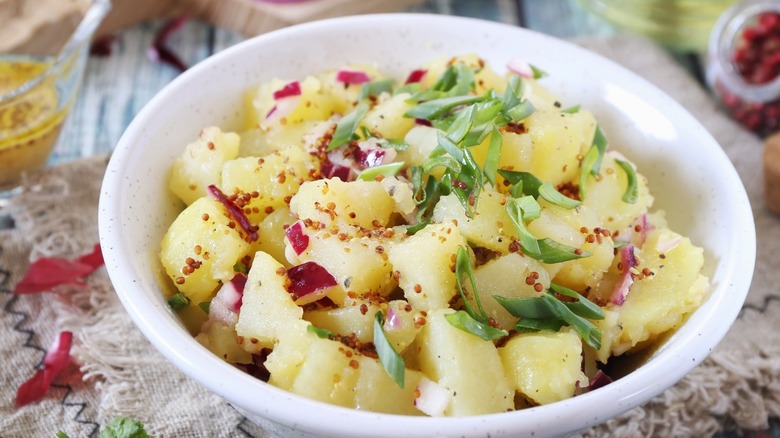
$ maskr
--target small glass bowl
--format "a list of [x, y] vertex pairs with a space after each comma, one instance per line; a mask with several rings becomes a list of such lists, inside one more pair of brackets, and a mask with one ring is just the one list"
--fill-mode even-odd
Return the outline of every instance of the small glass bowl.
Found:
[[[62, 36], [66, 22], [51, 23], [34, 30], [35, 35], [22, 44], [0, 51], [0, 205], [20, 191], [19, 187], [23, 175], [43, 168], [58, 139], [59, 134], [73, 104], [87, 59], [91, 37], [110, 8], [110, 0], [95, 0], [86, 3], [83, 14], [71, 26], [67, 35]], [[33, 24], [26, 20], [33, 8], [40, 7], [39, 0], [11, 0], [11, 11], [5, 10], [4, 25], [14, 25], [27, 31]]]

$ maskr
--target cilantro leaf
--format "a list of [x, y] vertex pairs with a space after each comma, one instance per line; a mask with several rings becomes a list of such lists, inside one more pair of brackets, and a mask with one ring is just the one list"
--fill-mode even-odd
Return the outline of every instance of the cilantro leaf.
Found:
[[149, 436], [145, 430], [143, 424], [136, 420], [124, 417], [116, 417], [111, 420], [104, 429], [100, 431], [99, 438], [149, 438]]

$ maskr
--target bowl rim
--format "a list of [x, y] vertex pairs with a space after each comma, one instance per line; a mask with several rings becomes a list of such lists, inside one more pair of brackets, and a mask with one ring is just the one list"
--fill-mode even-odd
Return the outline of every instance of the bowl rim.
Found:
[[[686, 109], [650, 82], [612, 61], [566, 41], [515, 26], [480, 19], [429, 14], [393, 13], [333, 18], [292, 26], [249, 39], [211, 56], [178, 77], [155, 95], [135, 118], [122, 136], [108, 165], [99, 202], [99, 226], [101, 245], [106, 256], [108, 272], [123, 305], [136, 325], [159, 351], [182, 371], [241, 410], [305, 432], [344, 436], [362, 436], [368, 431], [376, 432], [377, 436], [395, 436], [412, 431], [415, 435], [502, 436], [535, 430], [538, 434], [565, 434], [605, 421], [650, 399], [678, 381], [705, 358], [725, 335], [736, 318], [751, 284], [745, 281], [747, 271], [752, 276], [755, 264], [755, 227], [746, 192], [733, 165], [717, 142]], [[712, 151], [722, 165], [720, 177], [732, 181], [736, 189], [728, 194], [735, 205], [748, 206], [735, 213], [739, 229], [730, 238], [740, 255], [732, 254], [722, 281], [717, 287], [712, 287], [708, 301], [718, 300], [712, 305], [700, 308], [684, 325], [696, 324], [681, 341], [665, 345], [655, 356], [662, 363], [652, 369], [643, 366], [607, 387], [613, 390], [597, 390], [563, 401], [513, 412], [465, 417], [430, 418], [405, 416], [354, 410], [312, 400], [263, 383], [220, 360], [183, 331], [173, 329], [174, 322], [167, 311], [148, 301], [133, 300], [132, 289], [136, 275], [126, 262], [132, 257], [122, 245], [122, 235], [111, 230], [114, 224], [121, 224], [121, 203], [122, 183], [128, 176], [123, 168], [124, 160], [131, 152], [135, 138], [143, 132], [145, 125], [170, 94], [185, 86], [196, 73], [258, 45], [269, 44], [300, 32], [333, 31], [357, 22], [387, 25], [389, 20], [399, 20], [407, 26], [433, 21], [460, 26], [502, 27], [522, 35], [529, 32], [554, 46], [564, 45], [569, 50], [582, 52], [651, 88], [702, 132], [702, 139], [714, 146]], [[706, 325], [707, 338], [713, 341], [708, 351], [689, 352], [684, 348], [702, 334]], [[561, 419], [560, 412], [589, 417]], [[705, 322], [717, 316], [721, 323], [710, 327]], [[257, 403], [257, 390], [267, 397], [264, 404]], [[213, 378], [215, 370], [222, 373], [220, 381]], [[182, 353], [182, 344], [194, 347]], [[249, 388], [253, 390], [234, 391], [229, 388]], [[598, 414], [592, 415], [594, 406], [599, 406]]]

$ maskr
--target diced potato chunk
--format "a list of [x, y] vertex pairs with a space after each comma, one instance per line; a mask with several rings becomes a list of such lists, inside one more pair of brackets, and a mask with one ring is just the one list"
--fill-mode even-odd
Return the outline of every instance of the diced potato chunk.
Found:
[[447, 308], [450, 301], [456, 292], [456, 280], [454, 270], [454, 261], [459, 247], [466, 246], [466, 241], [452, 224], [430, 224], [415, 234], [400, 242], [391, 245], [388, 254], [392, 269], [399, 273], [399, 284], [402, 289], [407, 300], [415, 309], [424, 310]]
[[234, 327], [218, 322], [213, 322], [208, 325], [205, 331], [201, 332], [195, 339], [217, 356], [230, 363], [238, 363], [247, 364], [252, 363], [252, 356], [237, 343], [237, 335]]
[[259, 223], [271, 212], [276, 208], [285, 206], [296, 193], [303, 182], [311, 180], [313, 175], [319, 168], [319, 164], [316, 159], [301, 148], [296, 146], [273, 152], [265, 157], [245, 157], [229, 161], [224, 164], [222, 172], [222, 190], [227, 194], [232, 194], [237, 192], [246, 194], [247, 202], [243, 207], [245, 212], [252, 223]]
[[247, 279], [236, 329], [238, 335], [244, 338], [244, 348], [250, 351], [258, 351], [262, 348], [273, 348], [274, 344], [286, 331], [290, 330], [289, 326], [302, 318], [303, 312], [302, 308], [296, 305], [286, 288], [288, 280], [285, 267], [268, 254], [261, 252], [257, 252]]
[[374, 330], [374, 316], [377, 311], [381, 311], [380, 307], [374, 304], [367, 302], [355, 302], [354, 304], [350, 302], [343, 307], [330, 309], [325, 309], [311, 310], [304, 312], [303, 318], [310, 321], [314, 326], [328, 330], [335, 334], [346, 336], [354, 333], [359, 341], [364, 343], [373, 342]]
[[209, 196], [200, 198], [180, 213], [171, 225], [162, 240], [160, 257], [163, 266], [178, 290], [184, 294], [195, 304], [208, 301], [215, 293], [221, 282], [229, 281], [234, 276], [234, 265], [249, 252], [250, 246], [243, 231], [238, 226], [230, 227], [229, 223], [234, 221], [218, 201]]
[[358, 377], [358, 370], [349, 365], [352, 360], [359, 364], [356, 359], [357, 353], [353, 350], [336, 341], [313, 337], [305, 354], [305, 359], [301, 365], [293, 383], [289, 390], [294, 393], [325, 402], [347, 407], [355, 407], [355, 388]]
[[624, 202], [622, 198], [626, 190], [628, 182], [626, 172], [615, 163], [615, 159], [620, 157], [614, 152], [608, 152], [604, 157], [600, 171], [601, 178], [597, 180], [592, 177], [588, 177], [585, 196], [583, 203], [599, 215], [600, 221], [612, 231], [620, 231], [627, 227], [636, 217], [645, 212], [653, 204], [653, 198], [648, 191], [646, 178], [637, 172], [637, 184], [638, 194], [637, 201], [633, 204]]
[[[632, 349], [640, 349], [666, 331], [676, 328], [684, 321], [685, 317], [696, 309], [702, 301], [709, 288], [709, 281], [700, 274], [703, 264], [703, 250], [691, 244], [690, 240], [667, 229], [657, 229], [650, 232], [639, 256], [640, 263], [637, 269], [640, 273], [647, 267], [652, 273], [635, 282], [622, 306], [618, 308], [619, 316], [618, 325], [623, 328], [620, 337], [613, 346], [613, 354], [618, 355]], [[679, 245], [663, 253], [663, 258], [657, 248], [660, 242], [669, 242], [679, 240]]]
[[311, 181], [303, 184], [296, 195], [292, 199], [290, 206], [292, 212], [298, 215], [300, 219], [309, 219], [326, 224], [338, 219], [348, 224], [361, 226], [369, 229], [387, 225], [395, 204], [391, 196], [386, 192], [381, 183], [374, 181], [360, 181], [344, 182], [339, 179], [335, 179]]
[[211, 127], [201, 130], [197, 140], [187, 145], [183, 154], [177, 158], [172, 167], [168, 188], [186, 204], [191, 204], [196, 200], [208, 194], [207, 187], [211, 185], [221, 186], [221, 174], [223, 162], [237, 158], [239, 143], [239, 136], [234, 133], [223, 133], [218, 127]]
[[285, 256], [285, 231], [286, 227], [296, 222], [296, 218], [290, 211], [288, 206], [284, 205], [278, 207], [259, 224], [258, 235], [258, 241], [253, 244], [254, 251], [262, 251], [272, 256], [278, 262], [289, 268], [291, 265], [287, 260]]
[[383, 138], [392, 139], [403, 139], [407, 132], [415, 126], [414, 120], [403, 116], [412, 106], [408, 101], [411, 96], [407, 93], [400, 93], [378, 104], [368, 112], [360, 124], [365, 127], [371, 132]]
[[511, 339], [499, 351], [506, 372], [513, 382], [517, 391], [538, 404], [547, 404], [573, 397], [578, 385], [587, 387], [588, 379], [581, 370], [582, 356], [582, 343], [575, 331], [562, 331], [557, 333], [545, 332], [518, 334]]
[[503, 253], [509, 252], [509, 247], [513, 239], [517, 239], [517, 232], [502, 202], [506, 202], [505, 196], [486, 186], [479, 196], [477, 203], [477, 210], [472, 218], [467, 217], [463, 205], [453, 193], [441, 198], [434, 209], [434, 221], [442, 223], [446, 222], [457, 221], [458, 231], [465, 237], [467, 241], [481, 247]]
[[[290, 96], [275, 100], [273, 94], [294, 81], [275, 79], [245, 93], [245, 100], [247, 104], [247, 116], [246, 127], [252, 127], [256, 126], [267, 127], [287, 124], [291, 125], [310, 120], [326, 120], [339, 108], [335, 99], [322, 91], [322, 85], [319, 79], [310, 76], [299, 82], [301, 96]], [[276, 108], [273, 113], [272, 108]]]
[[[474, 276], [481, 303], [488, 317], [492, 317], [499, 325], [508, 330], [512, 328], [518, 319], [501, 306], [493, 297], [497, 295], [507, 298], [530, 298], [543, 295], [550, 286], [550, 277], [539, 262], [527, 256], [517, 253], [510, 253], [489, 262], [474, 270]], [[526, 281], [535, 272], [538, 276], [530, 286]], [[472, 294], [470, 282], [466, 281], [466, 289]], [[536, 291], [535, 286], [538, 282], [541, 286], [540, 291]]]
[[358, 378], [355, 388], [355, 408], [369, 411], [403, 415], [419, 415], [423, 414], [414, 406], [415, 390], [423, 375], [420, 371], [405, 369], [405, 379], [403, 388], [400, 388], [388, 374], [378, 360], [361, 356], [357, 358], [359, 363]]
[[514, 391], [504, 372], [500, 357], [493, 343], [454, 327], [447, 321], [444, 315], [455, 312], [450, 309], [437, 309], [429, 312], [425, 326], [419, 336], [419, 344], [415, 344], [419, 350], [419, 359], [422, 372], [431, 379], [452, 393], [450, 404], [445, 411], [445, 415], [460, 416], [505, 412], [514, 408]]

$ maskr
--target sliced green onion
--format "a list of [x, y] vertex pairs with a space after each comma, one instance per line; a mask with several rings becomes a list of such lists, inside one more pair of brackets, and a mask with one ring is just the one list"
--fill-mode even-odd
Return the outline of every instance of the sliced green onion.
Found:
[[488, 149], [483, 168], [484, 175], [488, 182], [494, 187], [496, 186], [496, 177], [500, 156], [502, 144], [502, 136], [498, 129], [494, 127]]
[[378, 80], [365, 83], [361, 86], [358, 96], [358, 100], [362, 100], [369, 97], [373, 96], [377, 96], [384, 92], [388, 92], [392, 91], [394, 80], [392, 79], [384, 79], [382, 80]]
[[377, 142], [380, 147], [384, 149], [389, 149], [391, 148], [397, 151], [406, 151], [409, 146], [405, 140], [401, 139], [390, 139], [378, 138]]
[[588, 257], [592, 255], [590, 252], [559, 243], [549, 238], [539, 239], [540, 252], [535, 258], [542, 263], [551, 264], [559, 263]]
[[579, 190], [579, 195], [580, 199], [585, 200], [587, 191], [586, 190], [588, 179], [588, 177], [592, 175], [592, 171], [594, 167], [600, 159], [599, 154], [598, 147], [593, 144], [585, 155], [581, 163], [580, 167]]
[[441, 132], [437, 132], [437, 138], [438, 146], [447, 153], [454, 158], [457, 162], [462, 163], [464, 160], [464, 154], [463, 150], [459, 148], [457, 144], [445, 134]]
[[534, 79], [538, 79], [549, 76], [549, 74], [543, 70], [531, 64], [529, 64], [530, 67], [533, 73], [533, 77]]
[[198, 305], [204, 312], [208, 314], [210, 310], [210, 307], [211, 301], [206, 301], [198, 304]]
[[[575, 314], [572, 310], [550, 293], [546, 293], [540, 297], [512, 299], [499, 296], [493, 296], [503, 307], [513, 315], [521, 318], [519, 323], [521, 329], [533, 328], [539, 329], [543, 327], [547, 328], [562, 327], [561, 321], [568, 325], [572, 326], [579, 335], [587, 344], [596, 349], [600, 348], [602, 335], [598, 328], [586, 319]], [[532, 320], [525, 323], [521, 322], [526, 318]], [[543, 322], [539, 320], [553, 320], [550, 322]]]
[[234, 272], [240, 273], [247, 274], [247, 266], [240, 262], [238, 263], [236, 263], [233, 267]]
[[454, 118], [446, 131], [448, 137], [455, 143], [460, 143], [464, 137], [470, 130], [472, 126], [475, 112], [475, 106], [471, 105], [458, 112], [455, 118]]
[[533, 105], [529, 100], [525, 100], [510, 109], [506, 112], [509, 117], [511, 121], [521, 121], [531, 115], [535, 111], [535, 107]]
[[634, 168], [629, 162], [615, 158], [615, 163], [625, 171], [627, 176], [627, 187], [625, 192], [622, 197], [623, 202], [633, 204], [637, 202], [638, 194], [637, 176]]
[[177, 310], [182, 308], [190, 304], [190, 299], [181, 292], [179, 292], [174, 295], [170, 297], [167, 301], [169, 305], [172, 309]]
[[524, 333], [544, 331], [558, 332], [563, 327], [567, 325], [567, 323], [561, 319], [544, 319], [522, 318], [516, 322], [513, 328], [520, 333]]
[[419, 92], [422, 86], [420, 83], [416, 82], [415, 83], [411, 83], [403, 85], [393, 90], [392, 94], [395, 96], [403, 93], [407, 93], [411, 95], [414, 95]]
[[369, 110], [369, 106], [365, 103], [361, 103], [350, 113], [341, 118], [338, 122], [333, 136], [327, 148], [328, 151], [334, 149], [351, 141], [358, 126]]
[[597, 160], [593, 166], [591, 172], [595, 178], [598, 174], [603, 157], [606, 152], [607, 141], [606, 137], [604, 133], [597, 123], [592, 145], [596, 147], [598, 151], [598, 156]]
[[543, 183], [541, 180], [529, 172], [513, 171], [501, 169], [497, 172], [512, 185], [521, 184], [522, 186], [522, 193], [525, 195], [529, 195], [535, 198], [539, 198], [539, 189]]
[[457, 106], [469, 104], [484, 100], [483, 96], [474, 96], [466, 95], [464, 96], [455, 96], [442, 98], [428, 101], [418, 104], [407, 111], [403, 116], [410, 118], [415, 118], [429, 120], [439, 118], [444, 115]]
[[406, 162], [400, 161], [372, 167], [368, 168], [364, 170], [359, 174], [357, 178], [361, 180], [368, 181], [373, 181], [376, 177], [380, 175], [385, 176], [394, 176], [402, 169]]
[[331, 331], [326, 329], [317, 327], [310, 323], [307, 327], [307, 331], [314, 334], [320, 338], [325, 339], [329, 339], [333, 334]]
[[489, 324], [480, 322], [470, 316], [467, 312], [461, 310], [454, 313], [445, 314], [444, 316], [448, 323], [454, 327], [477, 336], [486, 341], [496, 340], [508, 335], [507, 331], [490, 326]]
[[581, 105], [575, 105], [561, 110], [562, 113], [573, 114], [574, 114], [580, 111], [581, 107]]
[[384, 332], [383, 327], [385, 319], [381, 311], [377, 311], [374, 320], [374, 333], [373, 340], [379, 359], [388, 375], [393, 379], [400, 388], [404, 388], [405, 378], [405, 364], [403, 359], [397, 351], [393, 347], [388, 340]]
[[[471, 261], [467, 250], [463, 247], [459, 247], [457, 252], [455, 266], [456, 272], [456, 282], [458, 290], [468, 315], [477, 321], [487, 323], [487, 317], [480, 300], [477, 290], [476, 282], [471, 267]], [[466, 295], [462, 280], [464, 273], [468, 278], [474, 295], [474, 299], [477, 305], [477, 310], [472, 306], [470, 301]]]
[[564, 304], [572, 310], [576, 314], [582, 317], [593, 320], [601, 320], [605, 318], [603, 311], [600, 307], [575, 291], [555, 283], [551, 283], [549, 288], [552, 292], [575, 299], [575, 302], [564, 302]]
[[525, 91], [525, 83], [523, 79], [520, 75], [511, 75], [508, 80], [507, 86], [502, 99], [505, 108], [512, 108], [519, 104], [523, 100], [523, 96]]
[[581, 202], [567, 197], [562, 194], [553, 186], [551, 182], [546, 182], [539, 187], [539, 195], [544, 199], [552, 204], [560, 206], [569, 209], [571, 209], [581, 205]]
[[534, 200], [530, 195], [522, 198], [509, 200], [506, 204], [506, 210], [518, 233], [520, 240], [521, 248], [523, 252], [532, 257], [541, 253], [538, 241], [526, 228], [524, 222], [524, 213], [522, 209], [522, 204], [528, 201], [521, 201], [521, 200], [530, 198], [530, 200]]

